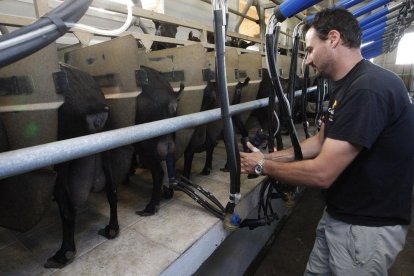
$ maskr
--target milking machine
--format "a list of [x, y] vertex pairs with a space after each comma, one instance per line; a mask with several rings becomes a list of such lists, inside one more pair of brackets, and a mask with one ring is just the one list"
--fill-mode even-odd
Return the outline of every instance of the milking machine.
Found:
[[227, 154], [228, 166], [230, 173], [230, 189], [229, 200], [225, 209], [225, 216], [224, 225], [228, 230], [232, 230], [238, 227], [239, 219], [238, 215], [235, 212], [235, 207], [240, 198], [240, 159], [238, 147], [236, 142], [233, 128], [233, 124], [229, 110], [229, 102], [227, 86], [226, 66], [225, 55], [225, 43], [227, 27], [228, 13], [227, 0], [212, 0], [214, 19], [215, 40], [216, 56], [217, 80], [218, 91], [221, 102], [221, 114], [224, 124], [224, 141]]
[[[269, 133], [274, 135], [269, 135], [268, 146], [269, 153], [274, 150], [274, 136], [278, 127], [279, 121], [275, 111], [276, 103], [276, 99], [278, 99], [280, 109], [288, 122], [288, 130], [294, 151], [295, 160], [299, 160], [303, 159], [299, 141], [295, 128], [292, 115], [291, 105], [284, 92], [279, 79], [279, 70], [277, 70], [277, 48], [279, 37], [281, 23], [287, 18], [319, 2], [320, 1], [301, 1], [300, 3], [292, 1], [285, 1], [275, 10], [274, 14], [270, 17], [266, 31], [266, 59], [270, 76], [272, 83], [272, 88], [269, 95]], [[269, 225], [275, 220], [279, 218], [272, 206], [272, 199], [282, 198], [286, 203], [287, 206], [293, 206], [297, 193], [297, 189], [268, 176], [261, 184], [258, 213], [257, 219], [245, 219], [240, 223], [240, 227], [249, 227], [250, 230], [260, 226]], [[293, 100], [293, 90], [296, 74], [297, 50], [293, 49], [292, 55], [294, 57], [291, 63], [290, 77], [289, 86], [289, 97]], [[295, 32], [294, 48], [298, 48], [299, 42], [299, 31]]]
[[[233, 230], [239, 227], [247, 227], [251, 229], [269, 224], [279, 218], [271, 203], [271, 199], [282, 198], [289, 205], [293, 205], [297, 190], [268, 176], [262, 183], [259, 201], [258, 218], [241, 220], [235, 212], [235, 208], [240, 196], [240, 159], [232, 125], [231, 116], [229, 112], [229, 102], [227, 90], [227, 82], [225, 68], [225, 38], [227, 22], [227, 0], [213, 0], [213, 6], [216, 53], [216, 62], [218, 89], [221, 99], [221, 115], [224, 122], [224, 139], [229, 162], [230, 176], [230, 190], [229, 201], [224, 209], [211, 193], [206, 194], [202, 188], [188, 181], [179, 180], [178, 188], [186, 193], [214, 215], [224, 220], [225, 229]], [[290, 105], [279, 80], [279, 72], [276, 67], [277, 61], [276, 55], [281, 23], [287, 18], [319, 2], [319, 0], [295, 2], [291, 0], [283, 2], [271, 17], [266, 32], [266, 57], [273, 88], [270, 92], [269, 99], [269, 133], [275, 134], [279, 124], [275, 110], [277, 101], [288, 122], [288, 129], [294, 150], [296, 160], [303, 159], [299, 141], [294, 124]], [[270, 153], [274, 148], [274, 135], [269, 135], [268, 146]], [[200, 192], [209, 199], [210, 203], [198, 196], [196, 191]], [[295, 84], [293, 80], [291, 86]]]
[[[294, 151], [295, 160], [302, 160], [302, 154], [300, 146], [294, 126], [292, 116], [292, 110], [289, 106], [289, 101], [285, 96], [279, 80], [279, 72], [276, 67], [276, 52], [280, 29], [280, 23], [290, 16], [308, 7], [317, 3], [319, 1], [301, 1], [301, 3], [293, 3], [293, 1], [286, 1], [278, 7], [270, 18], [266, 32], [266, 55], [269, 71], [273, 86], [273, 89], [269, 96], [269, 110], [274, 109], [275, 95], [279, 99], [279, 103], [283, 114], [288, 117], [288, 128]], [[280, 197], [289, 203], [294, 199], [295, 193], [284, 184], [275, 179], [267, 178], [263, 181], [261, 190], [258, 217], [257, 219], [246, 219], [242, 221], [240, 227], [249, 227], [250, 229], [267, 224], [278, 218], [277, 214], [274, 212], [270, 203], [271, 199]], [[327, 80], [321, 80], [319, 86], [317, 116], [318, 117], [322, 114], [323, 102], [329, 91], [329, 85]], [[356, 17], [360, 16], [390, 2], [387, 0], [380, 0], [378, 1], [373, 1], [363, 7], [356, 9], [352, 12]], [[271, 122], [269, 132], [273, 134], [278, 121], [275, 112], [270, 111], [269, 121]], [[336, 4], [347, 8], [363, 1], [341, 1]], [[273, 152], [274, 138], [269, 134], [269, 152]], [[292, 85], [296, 79], [292, 78], [290, 82], [288, 94], [290, 99], [292, 99]], [[294, 77], [292, 74], [296, 68], [292, 57], [290, 78]], [[306, 133], [307, 121], [305, 118], [303, 121]], [[292, 51], [292, 56], [294, 56], [295, 47]], [[290, 100], [291, 106], [294, 101]], [[305, 74], [308, 74], [307, 70], [305, 69]], [[308, 18], [308, 20], [313, 20], [313, 18]], [[306, 114], [306, 110], [302, 111]], [[319, 118], [315, 119], [319, 122]]]
[[235, 139], [229, 107], [229, 101], [227, 83], [225, 57], [225, 40], [228, 16], [227, 1], [219, 1], [215, 0], [212, 2], [214, 19], [215, 42], [216, 48], [215, 56], [216, 66], [216, 81], [221, 104], [221, 114], [224, 124], [224, 140], [228, 158], [228, 167], [230, 171], [230, 190], [229, 201], [225, 208], [214, 195], [204, 189], [200, 186], [181, 176], [177, 176], [177, 181], [173, 184], [173, 188], [181, 191], [185, 193], [208, 211], [220, 219], [224, 220], [224, 226], [229, 230], [237, 229], [239, 220], [238, 215], [234, 213], [235, 206], [240, 198], [240, 164], [239, 151]]

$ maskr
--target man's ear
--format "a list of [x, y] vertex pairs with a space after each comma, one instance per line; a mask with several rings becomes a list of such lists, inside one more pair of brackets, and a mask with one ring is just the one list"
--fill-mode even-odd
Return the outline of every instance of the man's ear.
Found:
[[331, 30], [328, 34], [328, 40], [330, 44], [333, 48], [336, 48], [340, 43], [341, 37], [340, 33], [336, 30]]

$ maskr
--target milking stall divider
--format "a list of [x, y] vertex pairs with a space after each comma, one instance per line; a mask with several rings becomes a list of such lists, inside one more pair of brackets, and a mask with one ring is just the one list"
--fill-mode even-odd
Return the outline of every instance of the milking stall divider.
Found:
[[[278, 218], [270, 203], [271, 199], [281, 198], [288, 202], [293, 200], [298, 193], [298, 189], [291, 189], [274, 179], [266, 178], [262, 183], [258, 218], [242, 220], [235, 212], [235, 207], [240, 197], [240, 161], [231, 116], [267, 106], [270, 120], [268, 148], [271, 152], [274, 147], [274, 135], [280, 125], [275, 111], [277, 102], [285, 119], [287, 118], [289, 133], [297, 160], [303, 159], [292, 116], [293, 97], [314, 91], [314, 87], [294, 93], [297, 58], [302, 22], [295, 29], [287, 99], [280, 82], [280, 71], [277, 67], [277, 53], [281, 22], [320, 2], [320, 0], [304, 1], [287, 0], [280, 4], [269, 19], [266, 31], [266, 60], [273, 87], [268, 98], [252, 101], [230, 106], [229, 101], [229, 74], [240, 68], [229, 69], [226, 64], [227, 51], [225, 47], [226, 30], [228, 17], [227, 1], [212, 0], [214, 20], [215, 46], [215, 56], [214, 63], [202, 54], [204, 46], [196, 45], [171, 49], [161, 55], [155, 51], [147, 56], [139, 52], [133, 53], [142, 61], [132, 66], [137, 69], [141, 65], [151, 66], [158, 70], [167, 67], [172, 73], [176, 67], [180, 67], [177, 56], [183, 57], [189, 49], [197, 56], [197, 60], [201, 61], [199, 71], [209, 66], [211, 71], [215, 72], [222, 108], [201, 112], [194, 110], [179, 110], [179, 116], [169, 119], [135, 126], [133, 121], [123, 118], [113, 118], [113, 124], [117, 129], [96, 134], [55, 142], [56, 137], [46, 137], [37, 145], [26, 144], [16, 145], [14, 150], [0, 153], [0, 179], [28, 172], [62, 162], [130, 144], [177, 131], [177, 139], [188, 143], [193, 127], [222, 119], [224, 123], [224, 140], [229, 162], [230, 176], [230, 189], [229, 200], [225, 208], [212, 194], [183, 177], [175, 188], [186, 193], [214, 215], [224, 220], [225, 229], [232, 230], [242, 226], [252, 228], [269, 224]], [[0, 38], [0, 66], [3, 67], [44, 48], [54, 48], [48, 45], [67, 32], [69, 28], [78, 26], [65, 22], [76, 22], [85, 13], [92, 1], [80, 1], [68, 0], [38, 21]], [[413, 19], [413, 0], [406, 0], [391, 7], [387, 7], [359, 21], [363, 27], [364, 42], [371, 42], [361, 47], [365, 58], [370, 58], [394, 49], [402, 35]], [[119, 74], [124, 84], [131, 83], [123, 97], [115, 100], [108, 96], [111, 108], [122, 109], [127, 113], [133, 113], [135, 100], [138, 94], [134, 76]], [[360, 16], [389, 3], [389, 0], [376, 0], [352, 11], [355, 16]], [[185, 80], [193, 80], [194, 92], [193, 97], [202, 99], [202, 80], [196, 80], [195, 76], [191, 76], [191, 69], [181, 72], [189, 77]], [[58, 94], [54, 100], [56, 104], [43, 108], [36, 107], [37, 101], [32, 102], [34, 108], [45, 110], [53, 115], [44, 115], [55, 122], [56, 111], [61, 103], [61, 98]], [[74, 65], [82, 68], [85, 53], [82, 49], [68, 54], [68, 60]], [[97, 47], [110, 48], [119, 41], [134, 43], [137, 36], [114, 39]], [[363, 1], [342, 0], [334, 5], [348, 8]], [[98, 68], [109, 68], [98, 63], [95, 67], [96, 72], [89, 72], [97, 76], [108, 74]], [[5, 120], [7, 125], [17, 119], [10, 113], [11, 118]], [[121, 58], [117, 70], [122, 71], [125, 66]], [[52, 71], [58, 71], [56, 60], [52, 66]], [[184, 151], [184, 147], [178, 147], [179, 155]], [[38, 125], [54, 123], [41, 121]], [[370, 22], [389, 22], [379, 25]], [[128, 4], [128, 18], [132, 7]], [[304, 117], [303, 122], [306, 131], [307, 123]], [[395, 13], [387, 20], [388, 13]], [[164, 38], [156, 38], [162, 41], [170, 41]], [[183, 98], [183, 102], [195, 100]], [[180, 82], [179, 77], [172, 82]], [[307, 21], [314, 19], [308, 16]], [[139, 62], [137, 57], [133, 62]], [[204, 200], [203, 195], [210, 201]], [[177, 77], [180, 72], [175, 72]]]

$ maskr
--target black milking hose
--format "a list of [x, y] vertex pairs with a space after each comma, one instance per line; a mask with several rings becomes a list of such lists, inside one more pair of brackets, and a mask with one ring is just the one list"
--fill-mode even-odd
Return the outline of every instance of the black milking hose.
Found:
[[32, 24], [21, 28], [15, 31], [0, 37], [0, 45], [4, 42], [18, 37], [22, 37], [32, 32], [46, 27], [55, 25], [55, 28], [35, 38], [26, 40], [16, 45], [0, 50], [0, 67], [5, 66], [25, 57], [47, 46], [65, 33], [69, 29], [65, 24], [65, 22], [72, 23], [76, 22], [84, 15], [92, 1], [93, 0], [67, 0], [60, 5], [40, 18], [39, 20]]

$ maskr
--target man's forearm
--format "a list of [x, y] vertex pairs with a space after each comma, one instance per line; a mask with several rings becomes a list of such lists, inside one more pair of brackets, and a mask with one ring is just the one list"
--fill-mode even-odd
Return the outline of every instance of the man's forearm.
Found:
[[[324, 126], [322, 126], [321, 131], [316, 134], [316, 135], [309, 138], [305, 140], [300, 143], [303, 157], [303, 159], [310, 159], [316, 157], [319, 153], [323, 143], [324, 138], [323, 136], [324, 130]], [[279, 151], [277, 151], [270, 153], [265, 153], [264, 155], [265, 159], [269, 160], [273, 160], [281, 162], [290, 162], [295, 160], [294, 152], [293, 147]]]

